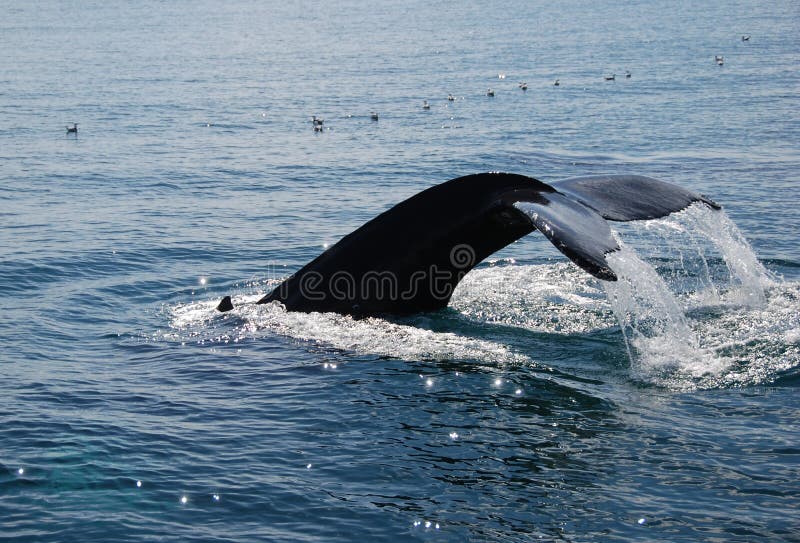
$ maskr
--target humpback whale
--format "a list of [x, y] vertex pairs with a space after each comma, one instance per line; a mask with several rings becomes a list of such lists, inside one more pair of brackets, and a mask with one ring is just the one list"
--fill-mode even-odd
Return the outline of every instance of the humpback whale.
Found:
[[[527, 176], [509, 173], [491, 172], [460, 177], [428, 188], [389, 209], [346, 236], [284, 281], [256, 303], [281, 302], [289, 311], [310, 312], [333, 312], [360, 317], [376, 315], [401, 315], [438, 310], [446, 306], [457, 284], [476, 265], [493, 253], [535, 230], [539, 230], [566, 256], [585, 271], [602, 280], [615, 281], [617, 277], [606, 262], [605, 255], [619, 249], [607, 221], [628, 221], [656, 219], [684, 209], [694, 202], [700, 202], [714, 209], [720, 209], [719, 205], [704, 196], [663, 181], [639, 175], [607, 175], [570, 178], [548, 184]], [[230, 297], [226, 295], [216, 308], [222, 312], [234, 309]]]

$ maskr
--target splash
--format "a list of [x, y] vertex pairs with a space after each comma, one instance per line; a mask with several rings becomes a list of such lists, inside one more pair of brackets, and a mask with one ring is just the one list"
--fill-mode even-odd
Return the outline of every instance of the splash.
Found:
[[622, 329], [634, 368], [644, 372], [684, 370], [695, 376], [701, 376], [709, 372], [718, 373], [730, 363], [716, 356], [707, 349], [701, 348], [699, 339], [690, 327], [683, 308], [653, 267], [638, 257], [635, 251], [623, 245], [620, 250], [607, 256], [607, 261], [618, 277], [618, 281], [604, 283], [609, 301]]
[[667, 383], [672, 387], [714, 386], [722, 382], [731, 383], [742, 377], [742, 367], [753, 367], [753, 342], [784, 338], [794, 323], [786, 322], [773, 331], [776, 316], [787, 314], [780, 310], [781, 296], [769, 296], [770, 289], [775, 290], [778, 284], [757, 259], [752, 249], [736, 226], [722, 211], [715, 211], [701, 205], [694, 205], [684, 211], [664, 219], [629, 226], [638, 250], [620, 242], [621, 249], [606, 256], [619, 281], [604, 283], [609, 302], [622, 329], [636, 376], [647, 380]]

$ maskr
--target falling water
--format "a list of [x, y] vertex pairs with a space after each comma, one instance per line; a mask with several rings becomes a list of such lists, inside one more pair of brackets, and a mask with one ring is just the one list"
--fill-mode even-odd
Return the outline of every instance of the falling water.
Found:
[[[699, 305], [735, 305], [760, 308], [766, 302], [765, 289], [776, 284], [762, 264], [758, 261], [752, 248], [736, 226], [723, 211], [715, 211], [703, 205], [694, 205], [681, 212], [663, 219], [638, 223], [630, 223], [630, 228], [636, 232], [638, 253], [646, 253], [648, 261], [657, 261], [658, 267], [663, 268], [663, 274], [671, 283], [672, 287], [687, 294]], [[714, 265], [721, 258], [723, 266]]]
[[[604, 283], [609, 301], [622, 328], [631, 360], [637, 370], [647, 373], [679, 370], [696, 377], [709, 373], [719, 373], [734, 361], [706, 345], [695, 329], [696, 320], [686, 315], [693, 304], [707, 308], [715, 306], [745, 306], [749, 308], [762, 307], [766, 302], [765, 289], [774, 283], [739, 230], [725, 214], [700, 205], [694, 205], [685, 211], [661, 220], [647, 222], [633, 227], [635, 240], [643, 245], [640, 252], [620, 242], [620, 250], [607, 255], [607, 261], [620, 280]], [[665, 265], [664, 252], [674, 253]], [[719, 267], [724, 267], [727, 273], [719, 273]]]
[[653, 221], [653, 226], [657, 228], [661, 222], [666, 226], [682, 232], [691, 239], [693, 247], [700, 248], [704, 239], [720, 252], [728, 271], [728, 289], [722, 294], [719, 289], [713, 289], [719, 296], [717, 303], [755, 307], [763, 306], [766, 302], [765, 289], [776, 283], [758, 260], [752, 248], [737, 227], [723, 211], [715, 211], [700, 205], [695, 205], [681, 213], [661, 221]]

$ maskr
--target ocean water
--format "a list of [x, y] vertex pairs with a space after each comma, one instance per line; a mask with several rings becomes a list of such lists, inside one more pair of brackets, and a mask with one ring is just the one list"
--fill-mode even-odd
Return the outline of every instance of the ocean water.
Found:
[[[796, 2], [375, 2], [59, 2], [2, 3], [0, 73], [0, 541], [800, 541], [800, 207], [800, 8]], [[499, 252], [468, 275], [445, 311], [396, 320], [288, 313], [276, 306], [245, 306], [223, 316], [212, 309], [223, 295], [253, 301], [330, 244], [396, 202], [453, 177], [494, 169], [524, 174], [546, 181], [597, 173], [634, 173], [657, 177], [705, 194], [723, 206], [724, 214], [695, 207], [663, 220], [614, 227], [625, 246], [613, 262], [626, 280], [607, 286], [577, 269], [536, 232]], [[324, 116], [326, 131], [314, 133], [310, 116]]]

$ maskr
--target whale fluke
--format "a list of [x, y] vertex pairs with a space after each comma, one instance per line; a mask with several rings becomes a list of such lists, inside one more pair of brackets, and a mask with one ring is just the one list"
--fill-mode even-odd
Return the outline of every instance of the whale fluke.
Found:
[[[697, 201], [719, 210], [717, 204], [703, 196], [666, 182], [644, 176], [616, 175], [573, 178], [547, 184], [530, 177], [508, 173], [483, 173], [454, 179], [420, 192], [379, 215], [343, 238], [263, 297], [257, 303], [281, 302], [289, 311], [314, 312], [335, 312], [359, 317], [384, 314], [400, 315], [441, 309], [446, 306], [457, 284], [475, 266], [491, 254], [535, 230], [539, 230], [564, 254], [584, 270], [600, 279], [612, 281], [617, 278], [606, 262], [605, 255], [619, 249], [607, 222], [655, 219], [683, 209]], [[229, 296], [219, 303], [220, 312], [233, 309]]]

